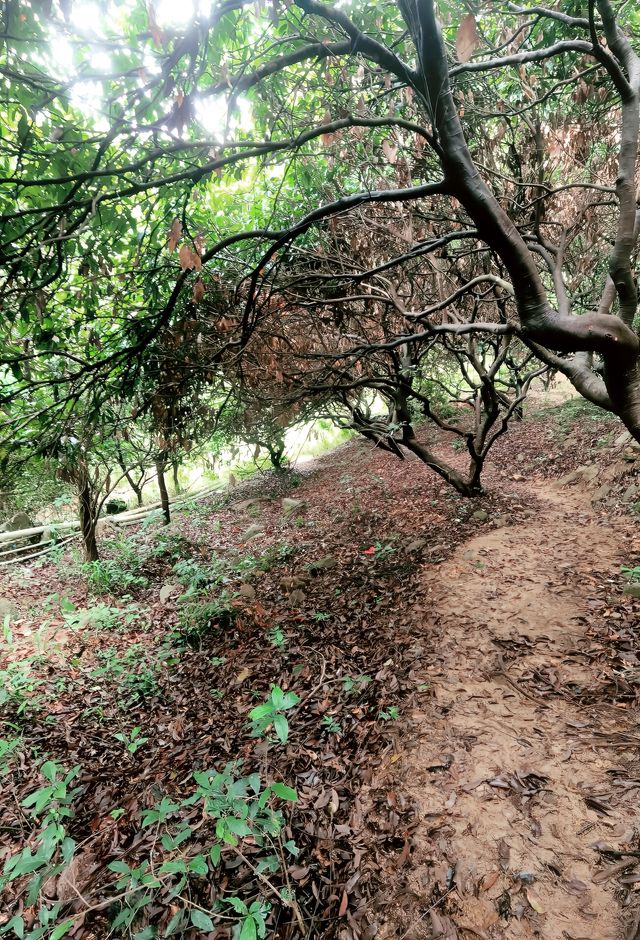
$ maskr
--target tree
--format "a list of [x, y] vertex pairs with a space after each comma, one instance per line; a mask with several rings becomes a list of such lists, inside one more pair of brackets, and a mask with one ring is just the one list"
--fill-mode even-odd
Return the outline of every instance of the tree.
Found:
[[[7, 368], [6, 403], [37, 383], [58, 383], [47, 409], [58, 416], [108, 376], [126, 390], [136, 383], [146, 349], [182, 316], [187, 298], [200, 303], [221, 277], [235, 292], [234, 328], [221, 335], [219, 356], [247, 352], [286, 258], [310, 244], [319, 227], [366, 205], [408, 207], [423, 221], [400, 254], [391, 252], [379, 262], [387, 271], [402, 269], [418, 256], [438, 260], [462, 245], [482, 259], [482, 272], [459, 282], [446, 304], [475, 291], [479, 279], [512, 294], [506, 324], [491, 319], [468, 324], [469, 334], [513, 333], [544, 363], [566, 374], [581, 394], [619, 416], [635, 437], [640, 439], [640, 382], [636, 328], [636, 175], [640, 90], [640, 64], [629, 37], [638, 29], [638, 11], [630, 4], [617, 15], [608, 0], [590, 0], [583, 15], [527, 5], [474, 18], [461, 3], [443, 7], [448, 22], [440, 28], [432, 0], [402, 0], [397, 4], [360, 3], [347, 10], [311, 0], [257, 7], [243, 0], [226, 0], [209, 16], [198, 14], [181, 28], [159, 23], [153, 5], [134, 4], [91, 35], [79, 30], [67, 5], [4, 5], [2, 61], [7, 131], [0, 149], [0, 216], [3, 228], [1, 300], [7, 321], [0, 352]], [[42, 51], [56, 34], [73, 42], [73, 64]], [[459, 324], [436, 321], [442, 333], [459, 334]], [[99, 109], [82, 98], [89, 78]], [[109, 62], [104, 74], [90, 65], [99, 53]], [[46, 365], [53, 357], [65, 366], [56, 377]], [[216, 112], [219, 133], [202, 133]]]
[[[374, 259], [401, 251], [407, 226], [414, 230], [421, 224], [419, 214], [389, 206], [385, 211], [360, 209], [345, 220], [335, 222], [297, 257], [279, 265], [243, 361], [245, 379], [254, 385], [265, 415], [270, 407], [292, 414], [315, 402], [383, 449], [401, 458], [409, 450], [465, 496], [481, 492], [481, 473], [489, 451], [514, 415], [519, 415], [530, 384], [548, 370], [515, 336], [509, 316], [510, 284], [495, 277], [487, 286], [475, 252], [459, 251], [435, 265], [420, 256], [401, 268], [379, 271]], [[457, 436], [468, 455], [468, 468], [462, 472], [438, 452], [431, 432], [435, 427]], [[434, 302], [421, 310], [425, 294]], [[414, 428], [419, 420], [422, 426], [419, 435]], [[259, 381], [268, 374], [271, 382]]]

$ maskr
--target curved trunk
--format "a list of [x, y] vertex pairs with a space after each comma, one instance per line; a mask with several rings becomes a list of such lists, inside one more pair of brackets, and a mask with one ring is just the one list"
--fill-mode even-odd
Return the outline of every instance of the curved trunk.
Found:
[[156, 458], [155, 463], [158, 485], [163, 516], [165, 525], [169, 524], [171, 520], [170, 511], [170, 505], [165, 476], [166, 456], [164, 453]]
[[478, 497], [483, 492], [480, 481], [482, 466], [482, 461], [477, 460], [473, 462], [469, 478], [465, 477], [455, 469], [439, 458], [423, 445], [412, 435], [405, 435], [402, 444], [413, 453], [424, 463], [436, 472], [460, 494], [468, 498]]

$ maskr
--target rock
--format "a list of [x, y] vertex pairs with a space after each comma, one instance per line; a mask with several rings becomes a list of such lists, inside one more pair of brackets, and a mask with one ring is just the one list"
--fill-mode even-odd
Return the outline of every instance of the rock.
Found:
[[427, 539], [416, 539], [411, 542], [407, 545], [405, 550], [409, 553], [420, 551], [422, 549], [427, 545]]
[[240, 587], [238, 591], [239, 595], [245, 599], [250, 601], [254, 599], [256, 595], [255, 588], [251, 585], [247, 583], [243, 583]]
[[280, 584], [285, 590], [290, 591], [297, 589], [303, 589], [307, 583], [306, 579], [298, 576], [287, 576], [280, 579]]
[[246, 499], [234, 504], [234, 508], [238, 510], [245, 511], [252, 509], [260, 509], [261, 505], [264, 500], [259, 497], [255, 497]]
[[625, 594], [629, 595], [633, 597], [640, 598], [640, 583], [626, 585], [623, 590]]
[[525, 479], [524, 475], [520, 473], [516, 473], [512, 474], [511, 479], [515, 481], [524, 481]]
[[623, 452], [622, 456], [625, 461], [630, 462], [634, 462], [640, 458], [640, 450], [636, 447], [627, 447]]
[[25, 512], [18, 512], [5, 524], [5, 531], [15, 531], [32, 528], [36, 525], [30, 517]]
[[164, 604], [174, 594], [182, 590], [182, 585], [178, 583], [167, 582], [160, 588], [159, 595], [160, 602]]
[[[37, 525], [25, 512], [19, 511], [2, 526], [4, 532], [13, 532], [33, 528]], [[20, 545], [23, 547], [30, 544], [35, 544], [39, 542], [41, 537], [39, 533], [34, 535], [18, 539], [16, 543], [10, 544], [6, 541], [2, 547], [7, 548], [13, 547]]]
[[571, 484], [577, 482], [580, 475], [578, 471], [574, 470], [566, 474], [559, 478], [558, 484], [563, 487]]
[[312, 571], [328, 570], [334, 568], [339, 564], [338, 559], [334, 556], [327, 556], [309, 564], [309, 570]]
[[105, 504], [105, 511], [107, 515], [114, 515], [123, 512], [127, 509], [127, 502], [123, 499], [114, 497], [109, 499]]
[[284, 497], [281, 502], [284, 513], [289, 514], [302, 511], [306, 506], [306, 501], [299, 498], [290, 498]]
[[610, 484], [604, 484], [597, 489], [594, 493], [592, 497], [592, 502], [594, 502], [605, 499], [611, 493], [612, 487]]
[[19, 610], [13, 601], [12, 601], [7, 598], [0, 597], [0, 622], [3, 622], [8, 615], [10, 618], [14, 618], [19, 614]]
[[471, 516], [472, 519], [480, 522], [484, 522], [489, 520], [489, 514], [486, 510], [480, 509], [473, 512]]
[[622, 501], [627, 502], [633, 501], [637, 498], [638, 492], [638, 488], [636, 484], [630, 484], [625, 490], [622, 496]]
[[581, 478], [586, 482], [593, 482], [598, 476], [599, 472], [599, 468], [597, 464], [590, 464], [580, 468]]
[[622, 447], [628, 444], [633, 440], [632, 436], [629, 431], [624, 431], [615, 439], [613, 447]]
[[245, 531], [242, 536], [242, 541], [245, 542], [249, 541], [259, 536], [264, 534], [264, 528], [261, 524], [255, 523], [248, 527]]
[[300, 589], [294, 589], [289, 595], [288, 600], [291, 606], [298, 606], [306, 600], [306, 595], [304, 591]]

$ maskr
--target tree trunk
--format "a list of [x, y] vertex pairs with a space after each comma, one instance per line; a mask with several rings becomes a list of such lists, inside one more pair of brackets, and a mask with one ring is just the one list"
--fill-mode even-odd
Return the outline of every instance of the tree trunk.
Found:
[[128, 482], [136, 497], [138, 507], [141, 507], [143, 504], [142, 491], [140, 486], [138, 486], [131, 476], [127, 472], [126, 477]]
[[169, 498], [166, 484], [165, 475], [166, 456], [164, 453], [156, 458], [155, 463], [159, 491], [165, 526], [171, 522]]
[[79, 488], [79, 518], [86, 562], [91, 562], [99, 560], [99, 555], [96, 538], [96, 527], [97, 521], [94, 516], [92, 503], [90, 485], [86, 477]]
[[172, 460], [172, 471], [174, 492], [176, 495], [180, 493], [180, 489], [179, 476], [178, 476], [180, 464], [179, 464], [178, 460]]

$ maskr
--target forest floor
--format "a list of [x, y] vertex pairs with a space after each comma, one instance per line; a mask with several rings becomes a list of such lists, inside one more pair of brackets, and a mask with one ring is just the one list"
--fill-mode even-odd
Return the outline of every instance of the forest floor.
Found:
[[[412, 458], [403, 463], [354, 441], [285, 480], [257, 478], [216, 503], [195, 505], [165, 529], [143, 529], [105, 542], [104, 561], [89, 574], [69, 553], [55, 562], [10, 569], [0, 593], [13, 608], [5, 624], [0, 671], [0, 775], [0, 864], [10, 864], [0, 916], [20, 936], [98, 938], [130, 931], [141, 939], [185, 934], [236, 937], [444, 940], [636, 940], [640, 935], [640, 733], [638, 719], [640, 606], [620, 568], [640, 565], [635, 497], [640, 465], [618, 440], [618, 425], [569, 405], [522, 423], [501, 441], [486, 476], [487, 494], [473, 503], [460, 498]], [[55, 812], [66, 842], [42, 851], [44, 829]], [[77, 792], [45, 790], [74, 767]], [[223, 782], [203, 772], [229, 764]], [[42, 909], [55, 912], [38, 935]], [[260, 812], [283, 813], [262, 825]]]

